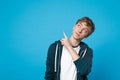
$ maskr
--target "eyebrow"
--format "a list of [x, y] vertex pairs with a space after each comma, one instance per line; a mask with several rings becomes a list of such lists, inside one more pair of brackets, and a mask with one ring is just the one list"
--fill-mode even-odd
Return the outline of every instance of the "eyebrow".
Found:
[[[79, 22], [80, 27], [82, 25], [83, 26], [87, 26], [85, 25], [84, 25], [80, 23]], [[87, 28], [83, 28], [86, 29], [87, 29], [88, 33], [89, 32], [91, 31]]]

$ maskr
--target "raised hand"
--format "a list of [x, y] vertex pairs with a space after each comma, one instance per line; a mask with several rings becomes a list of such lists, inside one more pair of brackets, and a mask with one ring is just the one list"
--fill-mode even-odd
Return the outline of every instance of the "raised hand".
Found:
[[66, 48], [71, 47], [72, 47], [72, 46], [65, 32], [63, 31], [64, 38], [62, 39], [61, 40], [62, 45], [66, 47]]
[[74, 61], [78, 59], [80, 57], [74, 49], [73, 49], [71, 44], [65, 32], [63, 31], [64, 38], [62, 39], [61, 40], [62, 45], [66, 47], [70, 53]]
[[63, 31], [64, 38], [68, 38], [65, 32]]

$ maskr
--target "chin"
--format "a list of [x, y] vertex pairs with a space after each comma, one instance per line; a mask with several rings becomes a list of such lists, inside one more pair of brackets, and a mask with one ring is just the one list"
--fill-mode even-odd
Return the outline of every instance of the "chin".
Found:
[[76, 36], [72, 36], [75, 38], [73, 39], [80, 40], [82, 39]]

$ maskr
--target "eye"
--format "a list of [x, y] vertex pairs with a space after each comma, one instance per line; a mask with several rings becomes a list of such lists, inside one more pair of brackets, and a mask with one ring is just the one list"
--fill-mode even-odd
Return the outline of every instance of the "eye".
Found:
[[78, 25], [78, 29], [79, 28], [82, 26]]
[[83, 31], [86, 35], [88, 32], [88, 30], [87, 29], [83, 29]]

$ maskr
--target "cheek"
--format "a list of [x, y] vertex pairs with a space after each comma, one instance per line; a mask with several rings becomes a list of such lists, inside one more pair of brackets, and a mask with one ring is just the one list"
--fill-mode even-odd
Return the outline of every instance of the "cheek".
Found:
[[83, 33], [83, 36], [84, 38], [87, 37], [87, 34]]
[[73, 27], [73, 28], [74, 33], [77, 29], [76, 27]]

